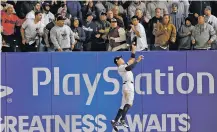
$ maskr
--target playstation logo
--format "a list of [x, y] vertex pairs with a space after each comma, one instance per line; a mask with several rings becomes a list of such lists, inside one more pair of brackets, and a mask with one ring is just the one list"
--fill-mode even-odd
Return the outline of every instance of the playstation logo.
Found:
[[0, 85], [0, 98], [2, 98], [9, 95], [13, 93], [13, 89], [7, 86], [4, 86]]

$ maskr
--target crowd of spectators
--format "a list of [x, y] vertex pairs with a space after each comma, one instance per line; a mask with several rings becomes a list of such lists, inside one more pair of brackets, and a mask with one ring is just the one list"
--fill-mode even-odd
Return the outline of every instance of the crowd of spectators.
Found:
[[128, 51], [133, 43], [137, 44], [137, 51], [168, 50], [217, 50], [217, 17], [216, 19], [217, 12], [217, 1], [202, 1], [174, 0], [162, 1], [158, 0], [154, 1], [141, 1], [137, 0], [133, 1], [120, 0], [94, 1], [90, 0], [82, 1], [69, 1], [65, 0], [59, 1], [55, 0], [49, 1], [44, 0], [36, 1], [25, 1], [1, 0], [1, 45], [0, 47], [2, 52], [35, 52], [90, 51]]

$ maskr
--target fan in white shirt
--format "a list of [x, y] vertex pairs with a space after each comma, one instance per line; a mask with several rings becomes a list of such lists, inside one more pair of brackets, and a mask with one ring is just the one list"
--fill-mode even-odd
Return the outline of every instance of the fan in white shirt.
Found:
[[[50, 4], [45, 2], [45, 4], [44, 2], [42, 6], [43, 8], [43, 12], [41, 22], [45, 25], [46, 25], [51, 22], [55, 19], [54, 15], [50, 12]], [[40, 11], [41, 6], [40, 3], [37, 3], [34, 8], [35, 9], [31, 11], [26, 15], [26, 19], [30, 19], [34, 20], [35, 18], [35, 13], [36, 11]]]
[[207, 6], [204, 10], [205, 18], [205, 22], [208, 23], [213, 26], [214, 30], [217, 31], [217, 19], [213, 14], [212, 16], [211, 10], [212, 10], [210, 6]]
[[137, 16], [133, 16], [131, 19], [133, 25], [131, 25], [131, 31], [130, 29], [131, 35], [131, 42], [134, 38], [135, 36], [136, 38], [136, 42], [137, 44], [136, 51], [140, 51], [147, 50], [148, 48], [147, 40], [146, 35], [146, 33], [143, 25], [139, 23], [138, 17]]
[[34, 7], [34, 10], [32, 10], [26, 15], [26, 19], [30, 19], [34, 20], [35, 18], [35, 12], [40, 11], [41, 6], [39, 2], [37, 2]]
[[43, 6], [41, 7], [43, 7], [43, 11], [42, 20], [40, 21], [42, 21], [44, 25], [46, 25], [54, 20], [55, 18], [53, 14], [53, 13], [50, 12], [50, 4], [45, 2], [44, 4], [43, 2]]

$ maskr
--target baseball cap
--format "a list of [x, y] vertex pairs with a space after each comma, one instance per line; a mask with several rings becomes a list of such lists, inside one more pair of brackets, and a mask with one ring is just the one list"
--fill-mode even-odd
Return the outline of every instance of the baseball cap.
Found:
[[113, 19], [112, 17], [111, 22], [117, 22], [117, 21], [114, 17]]
[[101, 15], [108, 15], [104, 12], [101, 12], [100, 16]]
[[89, 12], [85, 15], [88, 16], [93, 16], [93, 13], [91, 12]]
[[172, 3], [172, 7], [178, 7], [178, 3], [174, 2], [176, 3]]
[[121, 56], [117, 56], [114, 58], [114, 62], [117, 66], [117, 61], [121, 58], [123, 57]]
[[212, 8], [210, 6], [206, 6], [205, 10], [211, 10]]
[[44, 8], [46, 6], [50, 6], [50, 4], [46, 2], [43, 3]]
[[57, 21], [62, 20], [66, 20], [66, 17], [64, 17], [60, 15], [60, 16], [57, 17]]

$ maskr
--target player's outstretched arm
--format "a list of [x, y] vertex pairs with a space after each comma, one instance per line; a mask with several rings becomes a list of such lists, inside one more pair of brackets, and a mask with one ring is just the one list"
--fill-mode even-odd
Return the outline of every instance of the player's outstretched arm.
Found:
[[135, 59], [136, 45], [132, 44], [132, 48], [131, 52], [132, 50], [131, 54], [131, 58], [128, 60], [127, 64], [130, 65], [134, 63]]
[[127, 71], [131, 71], [136, 65], [136, 64], [140, 62], [144, 57], [143, 55], [140, 55], [137, 60], [132, 63], [132, 64], [127, 66], [125, 69]]

